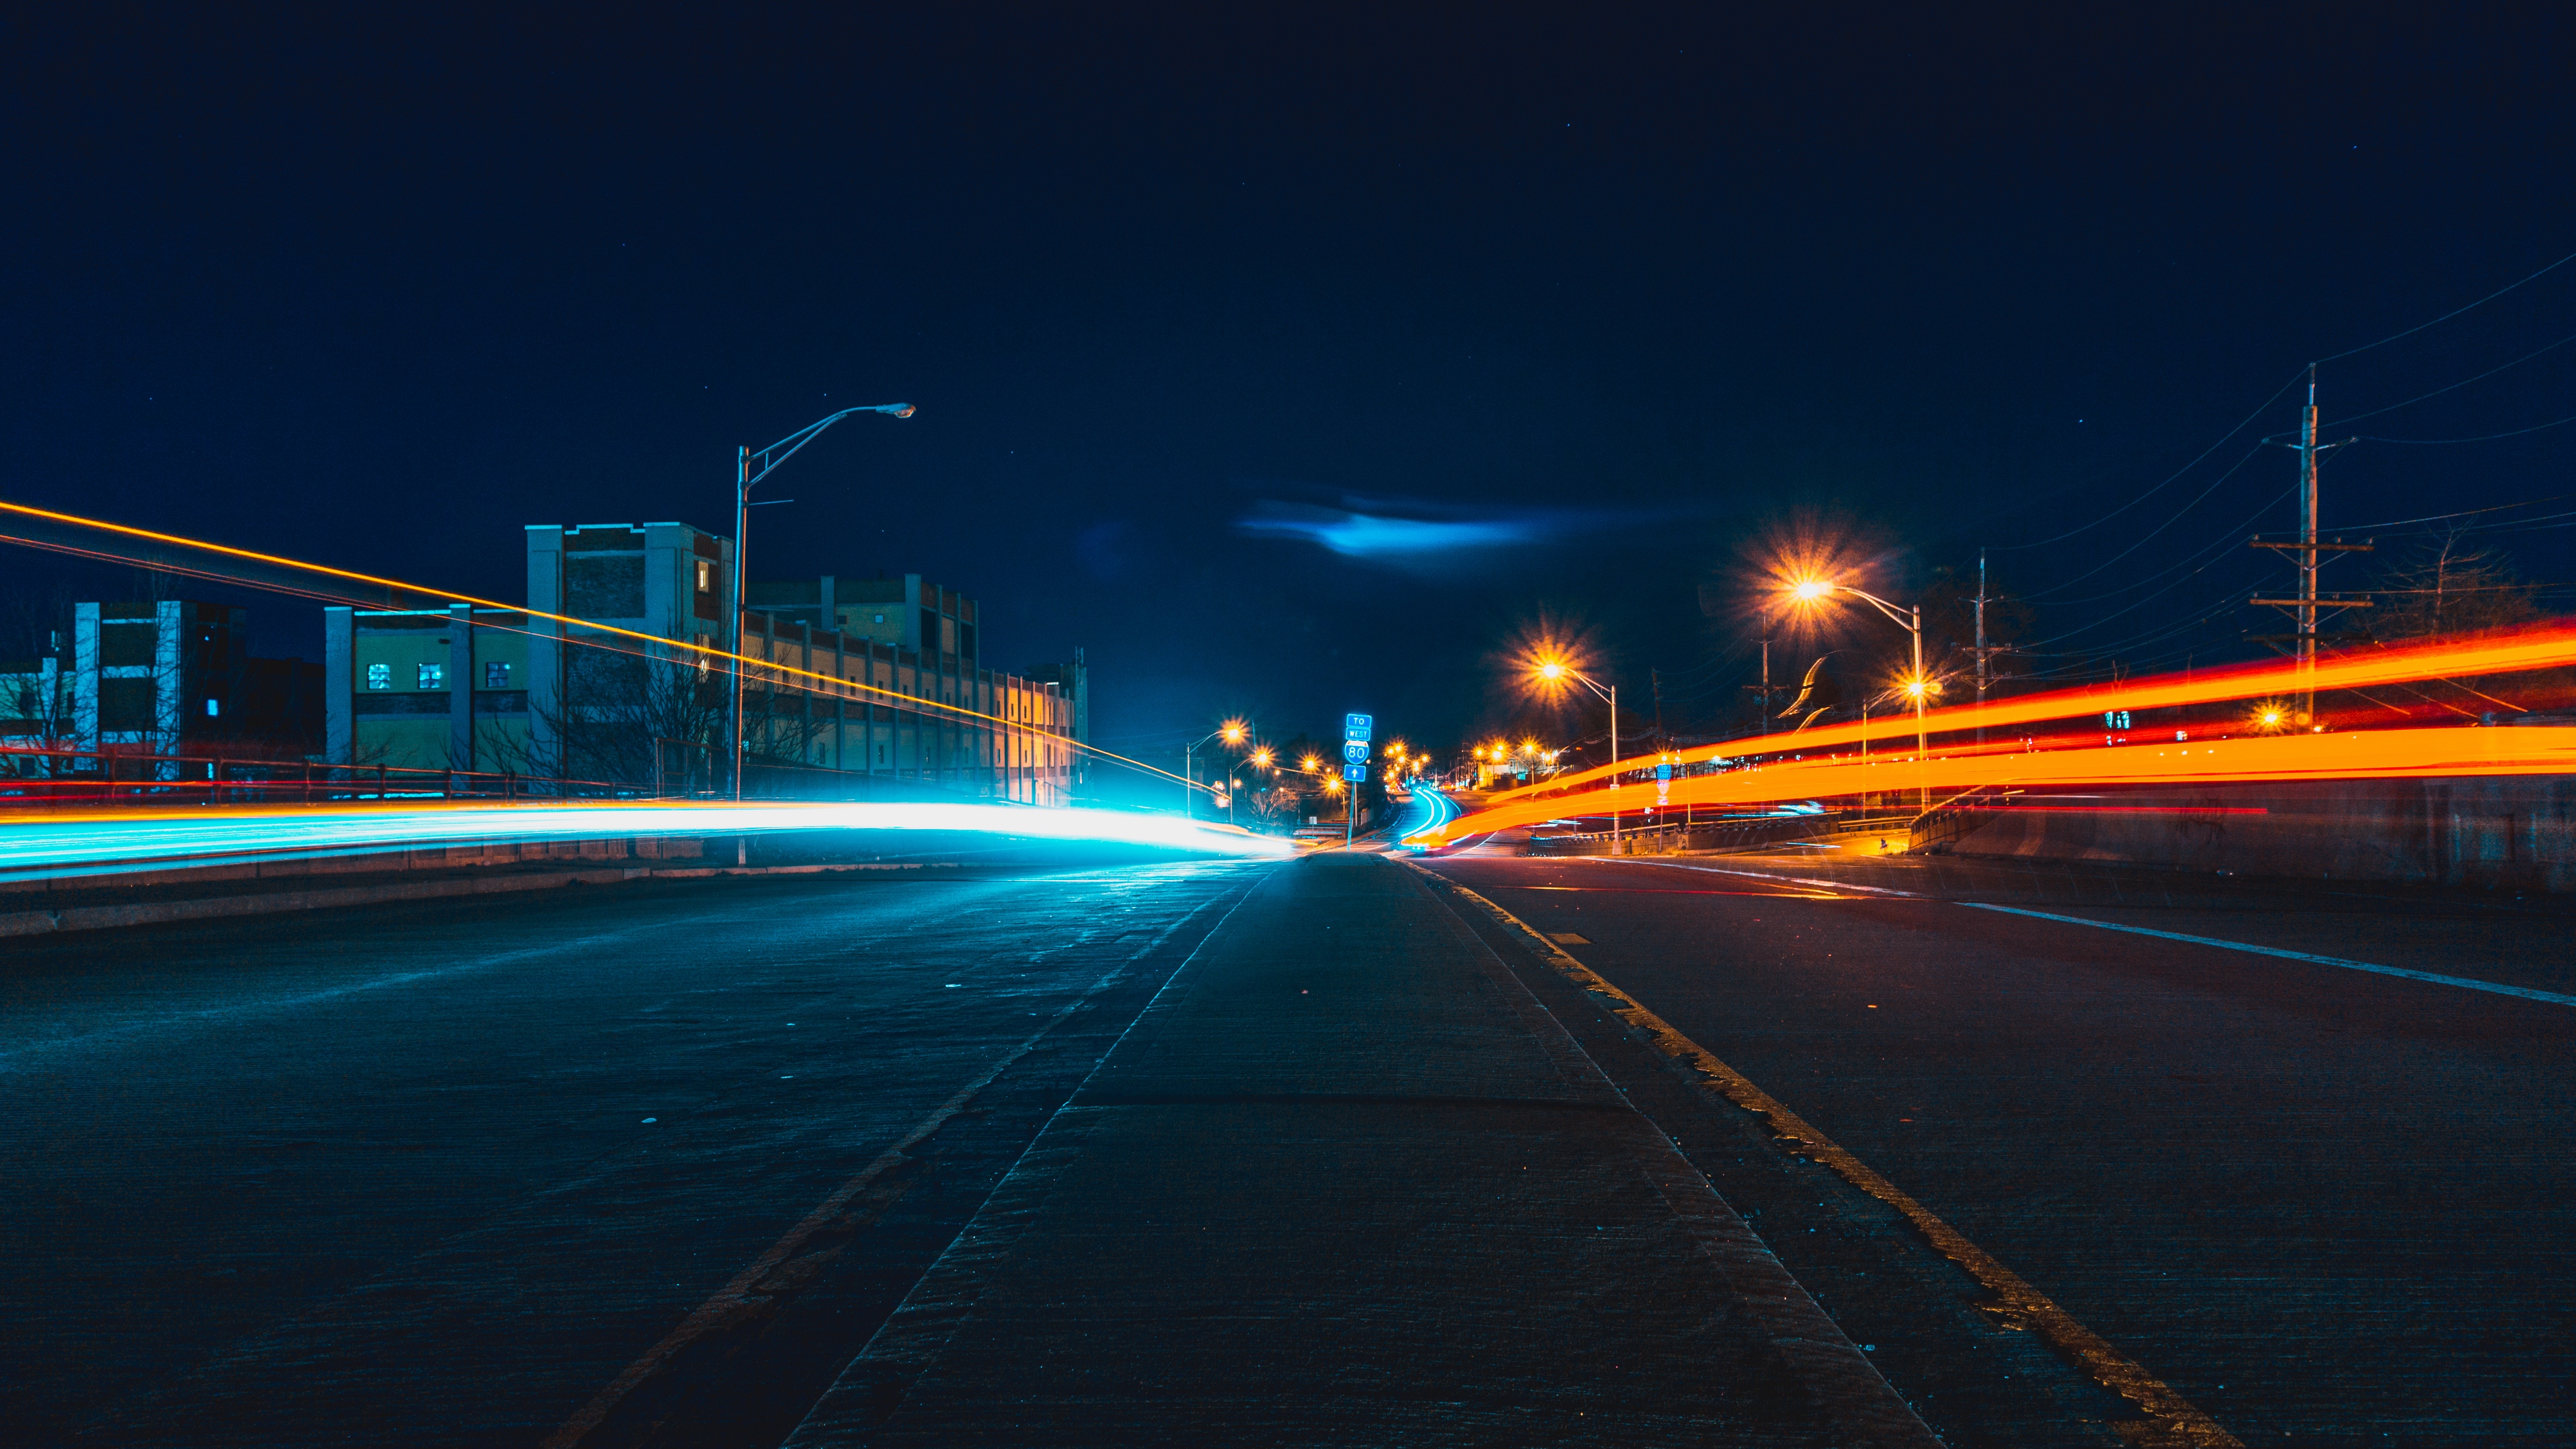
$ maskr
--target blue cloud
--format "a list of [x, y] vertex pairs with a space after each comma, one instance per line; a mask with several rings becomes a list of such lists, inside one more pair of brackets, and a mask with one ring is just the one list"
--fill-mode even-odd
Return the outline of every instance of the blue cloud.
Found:
[[1450, 561], [1475, 553], [1562, 540], [1574, 535], [1652, 523], [1673, 516], [1667, 512], [1549, 509], [1471, 511], [1444, 505], [1390, 500], [1350, 500], [1355, 506], [1332, 507], [1264, 501], [1236, 524], [1239, 531], [1252, 536], [1287, 538], [1313, 543], [1344, 557], [1401, 565]]

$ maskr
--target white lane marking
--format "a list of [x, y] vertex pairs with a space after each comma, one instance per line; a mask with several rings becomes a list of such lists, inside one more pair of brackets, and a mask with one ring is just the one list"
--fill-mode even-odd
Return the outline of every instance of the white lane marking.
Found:
[[1840, 891], [1847, 890], [1895, 897], [1918, 898], [1915, 893], [1830, 880], [1784, 876], [1772, 873], [1729, 869], [1711, 866], [1688, 865], [1672, 862], [1616, 857], [1602, 857], [1605, 863], [1643, 865], [1789, 882]]
[[[754, 1305], [753, 1291], [883, 1174], [907, 1160], [907, 1153], [939, 1130], [1006, 1070], [1028, 1054], [1058, 1026], [1120, 980], [1179, 931], [1227, 897], [1220, 891], [1171, 923], [999, 1059], [843, 1184], [752, 1264], [701, 1305], [540, 1444], [540, 1449], [575, 1449], [619, 1403], [682, 1348]], [[1145, 1009], [1150, 1011], [1180, 972], [1232, 914], [1231, 906], [1149, 1001]], [[1117, 1040], [1123, 1042], [1136, 1023], [1132, 1020]]]
[[1973, 908], [2129, 933], [2213, 947], [2325, 965], [2565, 1005], [2576, 1005], [2576, 996], [2296, 951], [1979, 902], [1959, 902]]

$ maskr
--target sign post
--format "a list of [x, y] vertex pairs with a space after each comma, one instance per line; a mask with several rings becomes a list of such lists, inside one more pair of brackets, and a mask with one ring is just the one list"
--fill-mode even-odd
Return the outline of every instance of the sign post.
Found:
[[1373, 722], [1371, 714], [1349, 713], [1345, 717], [1344, 775], [1349, 787], [1346, 805], [1346, 851], [1355, 841], [1356, 812], [1362, 785], [1367, 778]]

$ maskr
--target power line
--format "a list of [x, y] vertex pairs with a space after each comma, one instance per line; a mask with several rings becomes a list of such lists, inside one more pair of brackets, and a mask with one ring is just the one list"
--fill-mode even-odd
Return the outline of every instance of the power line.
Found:
[[2119, 516], [2184, 476], [2242, 431], [2283, 395], [2296, 387], [2306, 372], [2301, 371], [2202, 453], [2174, 473], [2120, 507], [2090, 523], [2051, 538], [2028, 544], [1994, 547], [1993, 552], [2022, 551], [2054, 544], [2088, 531]]
[[2437, 445], [2488, 441], [2518, 436], [2554, 428], [2576, 422], [2576, 414], [2530, 427], [2492, 434], [2458, 438], [2436, 439], [2411, 439], [2365, 436], [2363, 440], [2408, 445]]
[[2340, 427], [2350, 422], [2400, 409], [2466, 386], [2538, 357], [2576, 340], [2576, 334], [2571, 334], [2523, 356], [2480, 373], [2399, 403], [2340, 418], [2331, 426]]
[[[2204, 572], [2215, 563], [2215, 558], [2209, 564], [2205, 564], [2165, 588], [2145, 596], [2124, 607], [2091, 623], [2052, 637], [2032, 642], [2038, 644], [2053, 643], [2091, 631], [2148, 603], [2179, 587], [2190, 578]], [[2248, 523], [2265, 511], [2277, 506], [2279, 502], [2297, 492], [2296, 486], [2269, 500], [2248, 519]]]
[[2084, 573], [2051, 588], [2023, 597], [2036, 600], [2090, 578], [2137, 551], [2179, 521], [2201, 502], [2205, 500], [2262, 450], [2259, 445], [2224, 472], [2203, 492], [2162, 524], [2142, 536], [2128, 548], [2106, 560]]
[[2498, 298], [2576, 259], [2576, 253], [2570, 253], [2511, 284], [2466, 305], [2416, 326], [2355, 348], [2316, 359], [2316, 363], [2338, 360], [2394, 342], [2452, 319]]
[[2576, 497], [2576, 493], [2550, 496], [2509, 504], [2442, 514], [2356, 526], [2351, 530], [2356, 532], [2404, 526], [2529, 507]]

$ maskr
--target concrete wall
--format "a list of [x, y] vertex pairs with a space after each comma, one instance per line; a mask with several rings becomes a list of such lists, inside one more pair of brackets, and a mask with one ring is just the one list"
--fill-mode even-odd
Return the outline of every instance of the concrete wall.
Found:
[[2576, 776], [2495, 776], [2417, 780], [2228, 784], [2102, 795], [2080, 806], [2064, 795], [2049, 798], [2055, 811], [1999, 811], [1949, 845], [1958, 854], [2101, 860], [2266, 876], [2450, 884], [2531, 891], [2576, 892]]

